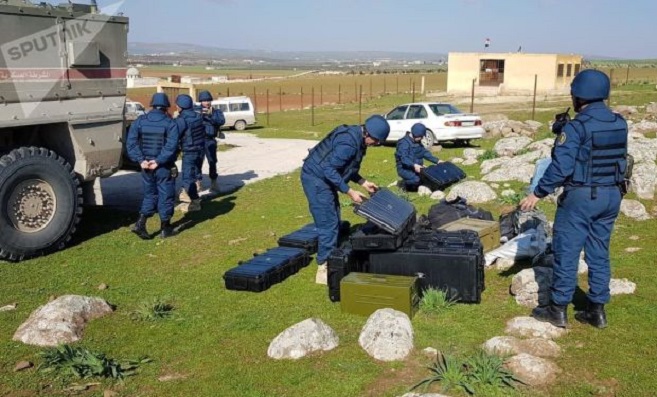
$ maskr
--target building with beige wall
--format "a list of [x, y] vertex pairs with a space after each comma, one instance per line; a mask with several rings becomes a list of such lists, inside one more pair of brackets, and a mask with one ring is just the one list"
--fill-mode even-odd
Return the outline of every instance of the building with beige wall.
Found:
[[495, 53], [463, 53], [451, 52], [448, 57], [448, 69], [447, 90], [449, 94], [456, 94], [471, 93], [474, 79], [475, 94], [491, 94], [512, 95], [533, 94], [536, 75], [536, 84], [537, 92], [543, 94], [567, 94], [574, 75], [581, 69], [582, 55], [566, 54]]

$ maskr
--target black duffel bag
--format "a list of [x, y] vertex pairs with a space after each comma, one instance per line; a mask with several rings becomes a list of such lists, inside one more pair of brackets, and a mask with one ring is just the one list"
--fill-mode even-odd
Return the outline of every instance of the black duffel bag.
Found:
[[444, 199], [430, 208], [428, 215], [428, 219], [432, 229], [437, 229], [444, 225], [462, 218], [470, 218], [494, 221], [494, 219], [491, 212], [467, 204], [467, 200], [459, 196], [455, 199], [450, 201]]

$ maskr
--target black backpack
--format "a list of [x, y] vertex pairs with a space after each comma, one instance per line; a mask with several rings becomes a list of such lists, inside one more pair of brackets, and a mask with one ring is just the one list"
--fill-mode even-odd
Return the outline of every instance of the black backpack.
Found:
[[490, 212], [467, 204], [467, 200], [459, 196], [455, 199], [450, 201], [444, 199], [430, 208], [428, 215], [428, 219], [433, 229], [437, 229], [444, 225], [462, 218], [470, 218], [486, 220], [495, 220]]

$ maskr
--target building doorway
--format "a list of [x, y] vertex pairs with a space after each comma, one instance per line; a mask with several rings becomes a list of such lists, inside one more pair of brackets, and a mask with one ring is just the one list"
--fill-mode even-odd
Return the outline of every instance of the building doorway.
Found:
[[479, 86], [497, 86], [501, 85], [504, 81], [504, 74], [505, 60], [493, 59], [480, 59], [480, 65]]

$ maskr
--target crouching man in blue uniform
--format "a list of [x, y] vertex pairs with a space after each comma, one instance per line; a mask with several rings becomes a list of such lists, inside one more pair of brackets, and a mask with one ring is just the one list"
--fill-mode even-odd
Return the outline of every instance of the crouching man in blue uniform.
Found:
[[420, 175], [425, 159], [432, 163], [437, 164], [439, 160], [428, 150], [422, 145], [421, 141], [426, 135], [427, 128], [422, 123], [417, 123], [412, 126], [411, 131], [406, 133], [406, 136], [398, 141], [395, 154], [397, 173], [402, 178], [403, 188], [407, 191], [417, 191], [420, 184]]
[[[219, 186], [217, 180], [218, 176], [217, 169], [217, 143], [216, 139], [220, 130], [220, 127], [225, 124], [225, 118], [223, 112], [218, 109], [214, 109], [211, 105], [213, 98], [210, 92], [206, 91], [201, 91], [198, 96], [198, 100], [201, 106], [195, 109], [203, 118], [205, 129], [205, 156], [207, 159], [209, 167], [209, 176], [211, 181], [210, 190], [214, 192], [219, 192]], [[197, 189], [201, 189], [202, 174], [201, 171], [197, 177]], [[203, 159], [203, 155], [199, 161], [199, 169], [202, 169]]]
[[577, 116], [566, 124], [556, 140], [551, 163], [535, 189], [520, 203], [523, 210], [530, 210], [534, 208], [538, 200], [554, 192], [557, 187], [563, 186], [564, 190], [559, 199], [554, 225], [553, 247], [554, 251], [554, 273], [551, 288], [551, 302], [547, 305], [537, 307], [532, 312], [533, 317], [560, 327], [567, 327], [567, 306], [571, 301], [577, 285], [577, 272], [579, 255], [583, 247], [588, 268], [588, 306], [584, 311], [576, 312], [575, 319], [602, 329], [607, 326], [607, 322], [604, 306], [610, 299], [609, 283], [610, 276], [609, 245], [614, 223], [618, 215], [622, 198], [621, 187], [627, 165], [627, 150], [628, 130], [626, 121], [619, 115], [612, 112], [603, 102], [610, 94], [610, 79], [602, 72], [594, 70], [584, 70], [575, 77], [571, 85], [571, 95]]
[[198, 211], [201, 209], [199, 193], [197, 189], [196, 182], [201, 173], [198, 162], [202, 161], [205, 148], [205, 128], [202, 116], [193, 110], [193, 100], [191, 96], [184, 94], [178, 96], [176, 100], [176, 104], [179, 109], [179, 114], [176, 121], [180, 134], [180, 146], [182, 150], [182, 189], [179, 198], [182, 203], [189, 203], [182, 208], [184, 212]]
[[179, 142], [179, 133], [177, 125], [167, 114], [167, 110], [170, 106], [168, 97], [163, 93], [157, 93], [152, 96], [151, 104], [152, 110], [141, 116], [131, 124], [127, 137], [127, 151], [130, 159], [140, 164], [143, 184], [144, 196], [138, 221], [131, 230], [142, 239], [150, 239], [146, 226], [147, 219], [152, 216], [158, 211], [161, 222], [161, 237], [166, 238], [174, 235], [170, 220], [174, 212], [175, 190], [175, 163]]
[[381, 116], [375, 115], [368, 118], [364, 125], [340, 126], [335, 129], [311, 150], [304, 161], [301, 174], [301, 181], [318, 234], [318, 252], [317, 256], [318, 270], [316, 276], [316, 284], [327, 284], [327, 270], [326, 263], [331, 251], [337, 246], [340, 218], [340, 208], [338, 196], [338, 192], [347, 194], [354, 203], [362, 203], [364, 196], [359, 192], [349, 187], [348, 182], [353, 181], [359, 184], [371, 194], [379, 190], [377, 185], [364, 179], [359, 173], [360, 167], [368, 146], [378, 145], [386, 140], [390, 131], [387, 121]]

